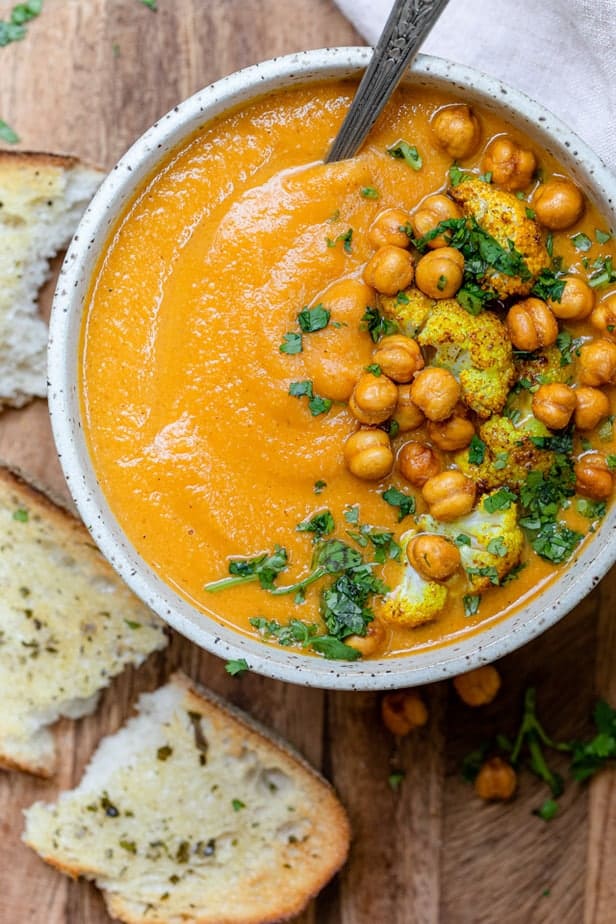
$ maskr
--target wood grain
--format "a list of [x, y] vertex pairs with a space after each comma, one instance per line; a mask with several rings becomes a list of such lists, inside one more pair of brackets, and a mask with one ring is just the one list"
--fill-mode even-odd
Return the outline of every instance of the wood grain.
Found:
[[[126, 718], [139, 691], [153, 689], [178, 665], [285, 736], [334, 782], [349, 810], [354, 830], [353, 853], [344, 871], [297, 920], [298, 924], [515, 924], [541, 922], [612, 924], [616, 921], [616, 778], [606, 773], [589, 788], [569, 785], [560, 816], [547, 826], [530, 813], [546, 797], [535, 779], [523, 774], [518, 799], [509, 807], [479, 805], [458, 772], [463, 755], [496, 729], [514, 730], [524, 688], [531, 682], [538, 687], [542, 714], [555, 736], [581, 735], [588, 727], [588, 716], [597, 691], [616, 702], [616, 574], [612, 573], [578, 609], [542, 638], [502, 661], [503, 691], [493, 706], [474, 712], [461, 704], [446, 683], [424, 690], [431, 714], [429, 727], [401, 743], [398, 751], [380, 723], [378, 694], [323, 694], [252, 675], [231, 679], [219, 661], [175, 635], [167, 652], [114, 681], [95, 715], [79, 722], [60, 722], [61, 772], [54, 782], [40, 782], [19, 774], [0, 773], [0, 924], [105, 924], [110, 921], [98, 892], [87, 883], [73, 883], [51, 870], [20, 843], [21, 810], [37, 798], [47, 799], [76, 782], [101, 736], [115, 730]], [[21, 147], [70, 153], [108, 167], [145, 128], [180, 99], [222, 75], [266, 57], [311, 47], [357, 43], [358, 37], [329, 0], [160, 0], [156, 15], [136, 0], [46, 0], [43, 15], [30, 25], [26, 41], [1, 49], [0, 115], [21, 134]], [[50, 434], [45, 401], [0, 417], [0, 455], [57, 492], [66, 493]], [[397, 794], [386, 782], [393, 765], [407, 773]], [[0, 0], [0, 19], [13, 4]]]

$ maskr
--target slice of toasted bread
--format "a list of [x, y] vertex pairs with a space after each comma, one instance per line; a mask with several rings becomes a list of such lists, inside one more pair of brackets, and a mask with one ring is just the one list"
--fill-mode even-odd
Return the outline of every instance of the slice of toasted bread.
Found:
[[49, 275], [49, 260], [68, 245], [83, 211], [104, 176], [102, 171], [81, 164], [76, 158], [40, 153], [1, 151], [0, 156], [0, 405], [22, 406], [33, 396], [46, 396], [46, 364], [47, 326], [37, 311], [36, 301], [39, 289]]
[[94, 710], [99, 691], [128, 664], [139, 665], [149, 653], [167, 644], [162, 622], [132, 594], [98, 552], [83, 524], [6, 468], [0, 467], [0, 706], [0, 766], [21, 769], [43, 776], [50, 776], [55, 766], [54, 737], [47, 727], [61, 716], [76, 718]]
[[61, 794], [56, 804], [37, 803], [27, 810], [24, 840], [48, 862], [71, 876], [83, 875], [97, 881], [112, 915], [131, 924], [186, 921], [192, 924], [259, 924], [285, 920], [299, 913], [346, 860], [350, 831], [345, 813], [330, 786], [304, 760], [247, 717], [177, 673], [167, 685], [139, 699], [139, 715], [116, 734], [101, 741], [77, 789]]

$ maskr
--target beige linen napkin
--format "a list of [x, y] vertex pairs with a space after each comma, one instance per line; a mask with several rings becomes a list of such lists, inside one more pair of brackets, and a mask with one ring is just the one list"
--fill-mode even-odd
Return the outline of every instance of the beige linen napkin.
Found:
[[[451, 0], [422, 48], [423, 52], [473, 66], [523, 91], [557, 115], [598, 153], [616, 173], [616, 0]], [[334, 0], [370, 44], [375, 42], [392, 6], [392, 0]]]

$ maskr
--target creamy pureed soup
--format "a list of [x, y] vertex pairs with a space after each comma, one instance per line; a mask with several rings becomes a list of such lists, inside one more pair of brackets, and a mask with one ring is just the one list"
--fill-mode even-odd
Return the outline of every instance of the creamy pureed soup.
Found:
[[244, 633], [332, 658], [380, 657], [414, 651], [481, 628], [526, 601], [563, 570], [605, 511], [612, 489], [616, 316], [614, 248], [606, 222], [546, 152], [496, 116], [434, 91], [399, 89], [360, 155], [326, 167], [321, 162], [352, 98], [355, 86], [340, 82], [274, 93], [208, 126], [168, 160], [130, 203], [113, 232], [93, 278], [82, 327], [81, 393], [86, 436], [99, 481], [112, 510], [136, 549], [164, 580], [202, 611]]

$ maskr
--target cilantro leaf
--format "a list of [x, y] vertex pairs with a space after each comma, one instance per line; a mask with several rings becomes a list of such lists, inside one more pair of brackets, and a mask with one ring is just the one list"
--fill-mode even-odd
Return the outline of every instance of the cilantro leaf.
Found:
[[403, 140], [401, 140], [398, 144], [386, 149], [388, 154], [392, 157], [398, 159], [403, 159], [414, 171], [419, 171], [423, 165], [423, 161], [416, 147]]
[[298, 532], [310, 532], [314, 534], [314, 539], [319, 540], [324, 536], [334, 531], [335, 527], [334, 517], [328, 509], [315, 515], [310, 519], [299, 524], [296, 528]]
[[400, 522], [407, 516], [414, 513], [416, 505], [414, 497], [407, 494], [392, 486], [382, 493], [383, 500], [391, 506], [398, 508], [398, 522]]
[[378, 199], [379, 195], [378, 190], [373, 187], [364, 187], [360, 190], [362, 197], [370, 199]]
[[328, 325], [330, 318], [330, 311], [324, 307], [321, 303], [311, 308], [305, 307], [298, 313], [297, 318], [299, 326], [304, 333], [314, 332], [323, 329]]
[[383, 336], [398, 332], [398, 327], [395, 322], [381, 315], [377, 308], [367, 307], [363, 316], [360, 329], [368, 331], [372, 338], [373, 342], [378, 342]]
[[226, 672], [232, 676], [238, 676], [250, 669], [248, 664], [244, 658], [233, 660], [231, 660], [226, 663], [225, 668]]
[[511, 506], [511, 504], [517, 501], [517, 495], [506, 486], [503, 486], [494, 493], [489, 495], [484, 499], [483, 504], [484, 510], [489, 513], [507, 509]]
[[209, 592], [215, 592], [245, 583], [258, 581], [263, 589], [269, 590], [273, 589], [276, 577], [287, 567], [288, 559], [286, 549], [276, 545], [272, 554], [264, 553], [251, 559], [237, 559], [230, 562], [228, 568], [230, 576], [204, 585], [204, 589]]
[[464, 616], [469, 617], [475, 615], [478, 611], [481, 600], [481, 595], [472, 595], [468, 594], [463, 596]]
[[291, 355], [301, 353], [302, 351], [302, 335], [294, 332], [288, 332], [283, 335], [283, 341], [279, 347], [279, 352]]
[[469, 447], [468, 460], [471, 465], [481, 465], [484, 461], [486, 449], [486, 443], [475, 434], [472, 438]]

